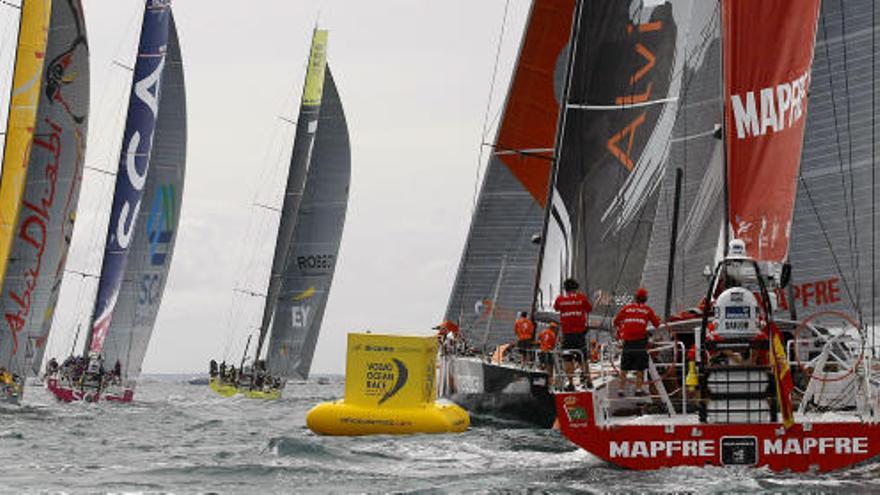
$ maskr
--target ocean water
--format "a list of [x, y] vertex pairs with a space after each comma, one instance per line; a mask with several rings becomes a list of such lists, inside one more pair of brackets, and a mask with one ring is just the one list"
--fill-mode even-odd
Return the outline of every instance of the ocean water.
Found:
[[555, 431], [529, 429], [484, 418], [474, 418], [475, 426], [461, 435], [382, 436], [350, 438], [316, 436], [305, 428], [305, 413], [316, 403], [342, 396], [342, 377], [334, 378], [327, 386], [312, 382], [288, 387], [282, 400], [271, 402], [214, 396], [206, 386], [189, 385], [183, 377], [152, 377], [144, 379], [133, 404], [60, 404], [44, 388], [29, 387], [24, 407], [0, 409], [0, 493], [97, 493], [114, 492], [179, 493], [339, 493], [358, 492], [434, 493], [553, 492], [582, 493], [629, 492], [827, 492], [880, 491], [880, 463], [867, 464], [845, 472], [828, 475], [789, 475], [749, 469], [671, 469], [652, 472], [625, 471], [607, 466], [568, 442]]

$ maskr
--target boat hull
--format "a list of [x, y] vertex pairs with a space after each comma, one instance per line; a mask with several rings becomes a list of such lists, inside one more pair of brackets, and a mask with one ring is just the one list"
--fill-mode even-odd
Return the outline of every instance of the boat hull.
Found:
[[120, 388], [119, 390], [99, 392], [95, 390], [91, 390], [66, 386], [61, 384], [57, 378], [51, 377], [46, 380], [46, 387], [57, 399], [63, 402], [75, 402], [79, 401], [90, 402], [97, 402], [102, 401], [127, 403], [133, 401], [134, 390], [131, 388]]
[[863, 422], [855, 418], [850, 421], [840, 418], [826, 422], [799, 423], [786, 430], [781, 423], [749, 424], [627, 424], [597, 425], [592, 392], [558, 393], [556, 399], [560, 429], [563, 435], [588, 452], [608, 462], [627, 469], [646, 470], [680, 466], [724, 466], [729, 465], [765, 467], [775, 471], [812, 471], [825, 472], [843, 469], [868, 460], [880, 455], [880, 424]]
[[281, 396], [281, 389], [267, 391], [246, 389], [237, 387], [220, 382], [216, 377], [209, 380], [209, 388], [222, 397], [231, 397], [240, 394], [247, 398], [269, 400], [278, 400]]
[[445, 397], [476, 415], [487, 415], [497, 418], [523, 422], [549, 429], [554, 423], [556, 414], [553, 398], [549, 391], [547, 374], [542, 371], [521, 368], [510, 365], [493, 364], [474, 357], [446, 357], [445, 362], [448, 380]]

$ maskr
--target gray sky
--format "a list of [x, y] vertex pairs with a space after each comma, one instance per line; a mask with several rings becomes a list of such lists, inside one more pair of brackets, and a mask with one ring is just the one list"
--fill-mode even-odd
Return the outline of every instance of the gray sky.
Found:
[[[257, 179], [279, 166], [267, 150], [280, 127], [277, 117], [299, 99], [312, 29], [316, 21], [330, 32], [328, 57], [345, 107], [352, 143], [352, 181], [348, 215], [334, 282], [312, 370], [316, 373], [344, 372], [346, 333], [367, 330], [425, 334], [443, 315], [470, 221], [482, 130], [506, 0], [384, 0], [290, 1], [175, 0], [174, 10], [181, 40], [188, 97], [189, 134], [186, 185], [176, 251], [162, 307], [144, 367], [145, 373], [202, 371], [211, 357], [222, 357], [227, 346], [232, 289], [248, 250], [243, 245], [254, 215], [250, 204], [266, 186]], [[109, 137], [122, 131], [108, 115], [117, 118], [123, 106], [118, 96], [126, 78], [110, 67], [113, 59], [131, 57], [139, 15], [134, 13], [143, 0], [83, 0], [91, 49], [92, 105], [88, 162], [94, 165], [118, 152]], [[85, 176], [79, 216], [69, 268], [96, 271], [106, 227], [106, 212], [112, 197], [112, 181], [93, 173]], [[77, 322], [91, 307], [94, 288], [75, 277], [67, 277], [48, 355], [67, 354]], [[530, 1], [511, 0], [491, 111], [494, 118], [503, 99]], [[271, 258], [260, 261], [267, 270]], [[269, 173], [269, 182], [282, 180]]]

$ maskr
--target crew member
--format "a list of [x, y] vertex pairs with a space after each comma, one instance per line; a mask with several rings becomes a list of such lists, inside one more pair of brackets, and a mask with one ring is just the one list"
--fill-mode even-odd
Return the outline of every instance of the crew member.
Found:
[[646, 289], [640, 287], [635, 294], [635, 302], [625, 305], [618, 313], [612, 322], [617, 329], [618, 338], [623, 342], [623, 350], [620, 367], [618, 396], [623, 396], [626, 386], [627, 371], [635, 371], [635, 396], [644, 396], [642, 388], [644, 384], [644, 370], [648, 368], [649, 358], [647, 351], [648, 323], [652, 324], [655, 328], [659, 327], [659, 319], [653, 310], [647, 304], [648, 294]]
[[528, 317], [528, 312], [519, 312], [519, 318], [515, 321], [514, 330], [517, 337], [517, 348], [520, 354], [521, 364], [524, 366], [527, 361], [531, 361], [529, 353], [533, 346], [535, 329], [535, 325]]
[[553, 364], [552, 351], [555, 349], [557, 341], [557, 332], [558, 328], [557, 324], [553, 322], [538, 334], [538, 340], [540, 344], [540, 362], [548, 376], [548, 383], [552, 383], [553, 375]]
[[564, 293], [558, 296], [554, 303], [554, 308], [559, 312], [562, 334], [562, 348], [569, 352], [564, 355], [564, 367], [569, 381], [568, 388], [574, 390], [573, 378], [575, 369], [575, 362], [580, 366], [583, 379], [582, 383], [586, 385], [590, 382], [589, 373], [589, 368], [584, 359], [587, 351], [586, 346], [586, 327], [588, 314], [592, 310], [592, 306], [586, 295], [579, 291], [579, 284], [575, 279], [569, 278], [563, 282]]
[[456, 323], [450, 320], [446, 320], [433, 328], [437, 331], [438, 342], [443, 353], [448, 353], [454, 349], [455, 345], [459, 340], [460, 334], [460, 328]]

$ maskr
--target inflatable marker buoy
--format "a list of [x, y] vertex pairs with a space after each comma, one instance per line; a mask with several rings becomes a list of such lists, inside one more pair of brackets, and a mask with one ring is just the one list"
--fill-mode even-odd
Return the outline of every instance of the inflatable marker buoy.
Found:
[[466, 411], [453, 403], [435, 403], [435, 389], [437, 342], [435, 337], [418, 337], [353, 333], [348, 335], [345, 399], [319, 404], [307, 413], [306, 421], [309, 428], [315, 433], [327, 435], [347, 435], [434, 433], [463, 432], [469, 427], [470, 419]]

